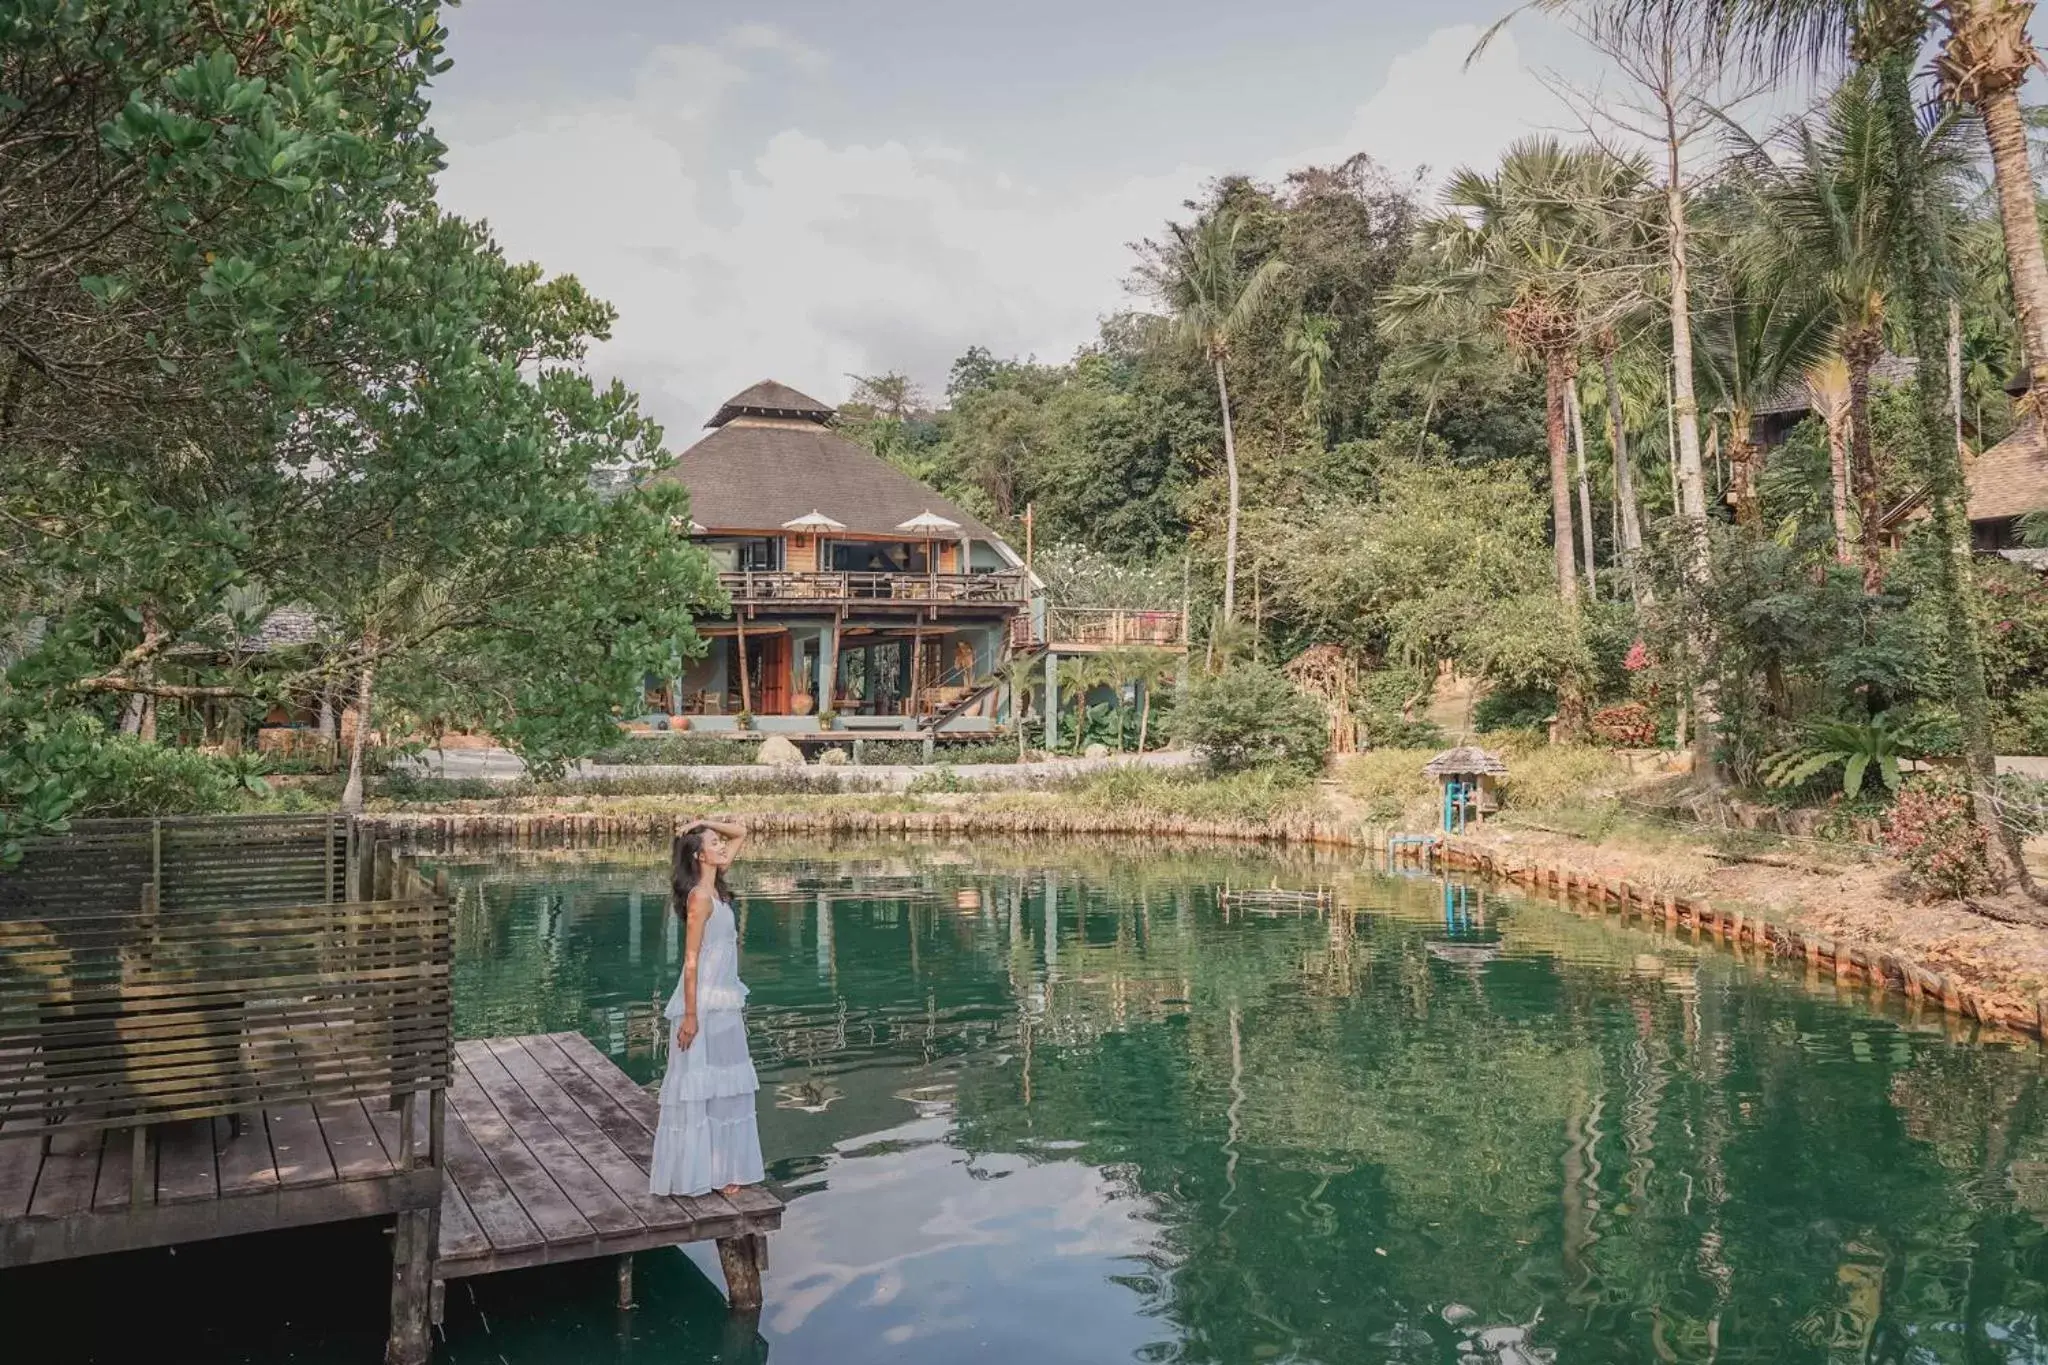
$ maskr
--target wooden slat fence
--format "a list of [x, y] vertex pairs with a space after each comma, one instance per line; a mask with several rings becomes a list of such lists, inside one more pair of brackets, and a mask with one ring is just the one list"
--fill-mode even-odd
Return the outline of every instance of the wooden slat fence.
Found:
[[[84, 864], [62, 837], [35, 842], [21, 872], [0, 878], [0, 1135], [123, 1127], [245, 1112], [269, 1104], [441, 1091], [449, 1078], [452, 920], [445, 879], [431, 884], [378, 846], [350, 864], [350, 823], [321, 817], [312, 822], [237, 822], [231, 829], [209, 830], [190, 822], [124, 822], [81, 831], [82, 845], [131, 874], [137, 847], [150, 859], [142, 880], [68, 883], [56, 874]], [[349, 880], [374, 899], [344, 899]]]
[[137, 905], [143, 885], [154, 887], [159, 907], [167, 911], [275, 905], [306, 905], [351, 899], [348, 882], [353, 822], [336, 815], [78, 821], [66, 834], [26, 840], [21, 866], [0, 874], [0, 917], [31, 912], [40, 919], [75, 909], [99, 910], [111, 905]]

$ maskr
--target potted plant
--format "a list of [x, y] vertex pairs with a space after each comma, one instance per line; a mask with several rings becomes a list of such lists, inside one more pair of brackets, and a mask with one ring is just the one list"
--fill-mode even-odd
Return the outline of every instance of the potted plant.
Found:
[[670, 728], [672, 732], [685, 732], [689, 730], [691, 721], [687, 714], [678, 713], [670, 716]]
[[742, 710], [735, 715], [735, 728], [740, 731], [748, 731], [752, 729], [754, 717], [752, 711]]
[[805, 715], [810, 714], [817, 699], [810, 693], [806, 691], [796, 691], [791, 695], [790, 704], [791, 713], [797, 715]]
[[819, 729], [824, 730], [831, 730], [835, 728], [838, 717], [836, 711], [828, 708], [819, 712], [818, 717]]

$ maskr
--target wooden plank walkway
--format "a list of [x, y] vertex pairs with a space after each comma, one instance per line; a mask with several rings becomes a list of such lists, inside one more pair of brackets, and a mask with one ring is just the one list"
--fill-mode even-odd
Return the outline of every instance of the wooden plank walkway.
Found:
[[631, 1301], [630, 1257], [634, 1252], [696, 1241], [717, 1240], [735, 1308], [757, 1308], [767, 1233], [780, 1226], [784, 1204], [762, 1187], [749, 1187], [728, 1198], [716, 1193], [693, 1198], [655, 1197], [646, 1192], [659, 1104], [578, 1032], [459, 1042], [449, 1095], [446, 1157], [436, 1287], [449, 1279], [600, 1256], [619, 1257], [622, 1303]]
[[132, 1209], [134, 1137], [127, 1129], [67, 1131], [54, 1134], [45, 1155], [38, 1125], [19, 1121], [0, 1145], [0, 1269], [63, 1259], [430, 1207], [441, 1183], [439, 1171], [401, 1167], [395, 1115], [382, 1100], [338, 1099], [275, 1105], [245, 1116], [239, 1137], [225, 1116], [178, 1121], [156, 1126], [146, 1147], [142, 1208]]

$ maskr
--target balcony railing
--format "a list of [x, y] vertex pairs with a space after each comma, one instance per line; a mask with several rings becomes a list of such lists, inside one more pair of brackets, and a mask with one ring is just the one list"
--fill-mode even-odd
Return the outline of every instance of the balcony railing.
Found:
[[935, 602], [1018, 606], [1028, 599], [1024, 577], [1015, 573], [933, 574], [882, 572], [741, 571], [720, 574], [720, 582], [735, 603]]
[[1051, 607], [1046, 614], [1045, 641], [1030, 642], [1074, 646], [1142, 646], [1180, 648], [1186, 645], [1185, 616], [1177, 610], [1146, 610], [1113, 608]]

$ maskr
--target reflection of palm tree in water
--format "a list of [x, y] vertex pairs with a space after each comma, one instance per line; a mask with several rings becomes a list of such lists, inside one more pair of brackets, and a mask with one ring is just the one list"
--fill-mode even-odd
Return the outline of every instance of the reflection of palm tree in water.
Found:
[[1226, 1194], [1221, 1202], [1225, 1213], [1222, 1223], [1226, 1225], [1237, 1211], [1237, 1179], [1236, 1175], [1241, 1137], [1241, 1113], [1244, 1097], [1240, 1009], [1233, 1004], [1228, 1013], [1231, 1066], [1230, 1081], [1231, 1100], [1227, 1110], [1228, 1132], [1224, 1148], [1226, 1155]]

